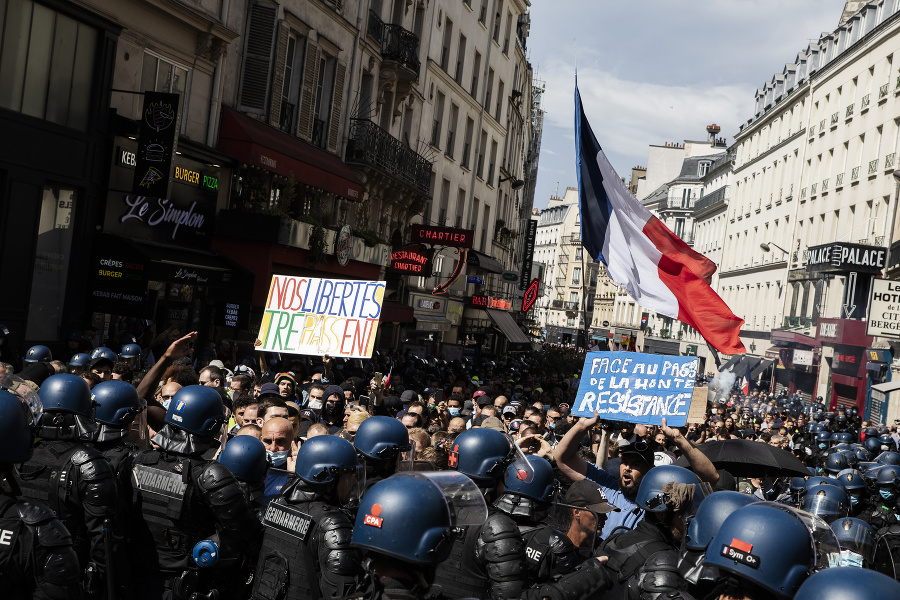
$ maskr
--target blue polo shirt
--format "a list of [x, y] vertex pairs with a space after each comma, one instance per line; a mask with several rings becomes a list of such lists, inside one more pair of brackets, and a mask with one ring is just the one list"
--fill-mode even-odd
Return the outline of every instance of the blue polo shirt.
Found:
[[587, 463], [586, 478], [598, 484], [606, 496], [610, 504], [621, 510], [607, 513], [607, 520], [600, 534], [601, 538], [605, 540], [615, 528], [622, 526], [632, 529], [643, 519], [644, 513], [634, 501], [624, 496], [620, 488], [618, 477], [604, 470], [600, 469], [595, 464]]

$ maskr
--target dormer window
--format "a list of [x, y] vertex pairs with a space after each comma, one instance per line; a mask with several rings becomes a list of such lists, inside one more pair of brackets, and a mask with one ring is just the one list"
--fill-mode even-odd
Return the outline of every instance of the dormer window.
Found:
[[705, 176], [709, 171], [710, 165], [711, 163], [707, 161], [701, 161], [698, 166], [698, 176], [701, 177]]

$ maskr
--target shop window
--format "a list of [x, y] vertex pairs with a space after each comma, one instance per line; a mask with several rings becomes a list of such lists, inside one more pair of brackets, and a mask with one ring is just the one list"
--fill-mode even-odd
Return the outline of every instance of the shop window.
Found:
[[76, 190], [51, 184], [44, 187], [42, 198], [35, 259], [34, 275], [32, 280], [28, 318], [26, 326], [26, 338], [33, 340], [58, 340], [61, 325], [73, 233], [73, 219], [76, 202]]
[[181, 120], [181, 132], [184, 133], [187, 121], [183, 112], [185, 93], [187, 89], [189, 70], [148, 52], [145, 52], [143, 63], [141, 85], [140, 91], [153, 91], [179, 94], [179, 113]]
[[92, 94], [98, 35], [97, 30], [30, 0], [21, 0], [14, 2], [0, 2], [0, 82], [0, 107], [82, 131], [88, 128]]

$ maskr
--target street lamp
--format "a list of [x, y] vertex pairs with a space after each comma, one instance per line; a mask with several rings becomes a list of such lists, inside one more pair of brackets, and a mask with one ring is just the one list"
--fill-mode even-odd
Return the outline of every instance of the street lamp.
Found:
[[760, 244], [760, 248], [765, 252], [769, 252], [771, 250], [771, 246], [773, 246], [784, 253], [789, 254], [790, 253], [773, 242], [764, 242]]
[[511, 186], [511, 190], [517, 190], [521, 188], [525, 185], [525, 181], [520, 179], [516, 179], [514, 175], [510, 174], [509, 176], [505, 178], [501, 176], [498, 181], [498, 186], [503, 183], [507, 181], [512, 181]]

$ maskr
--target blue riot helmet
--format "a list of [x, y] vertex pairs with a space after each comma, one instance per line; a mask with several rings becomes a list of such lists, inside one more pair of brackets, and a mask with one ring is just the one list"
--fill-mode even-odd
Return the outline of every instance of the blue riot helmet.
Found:
[[862, 462], [866, 462], [870, 461], [872, 456], [870, 452], [864, 447], [859, 447], [854, 449], [854, 453], [856, 457], [857, 463]]
[[896, 446], [893, 440], [889, 434], [886, 433], [879, 436], [879, 441], [881, 445], [881, 449], [884, 451], [896, 451]]
[[99, 442], [118, 439], [127, 435], [129, 427], [134, 419], [143, 409], [145, 405], [132, 384], [120, 380], [115, 380], [98, 383], [91, 391], [91, 399], [95, 405], [94, 420], [101, 425], [94, 440]]
[[70, 374], [58, 374], [48, 377], [41, 386], [40, 395], [44, 410], [38, 425], [38, 436], [46, 439], [85, 440], [90, 439], [99, 428], [93, 419], [93, 405], [90, 388], [85, 380], [78, 376]]
[[849, 517], [834, 521], [831, 525], [840, 545], [841, 551], [841, 566], [848, 566], [860, 568], [868, 568], [874, 555], [876, 540], [875, 533], [869, 524], [859, 519]]
[[680, 573], [684, 579], [696, 586], [700, 580], [716, 579], [715, 569], [704, 568], [703, 564], [708, 546], [725, 519], [735, 511], [758, 500], [753, 496], [733, 491], [720, 491], [710, 495], [703, 500], [694, 516], [688, 520], [682, 544], [678, 567]]
[[875, 455], [882, 453], [880, 441], [877, 436], [871, 437], [867, 436], [865, 440], [864, 440], [863, 444], [865, 448], [870, 454]]
[[792, 477], [789, 487], [792, 501], [794, 505], [799, 507], [802, 503], [802, 499], [806, 492], [806, 479], [803, 477]]
[[118, 355], [114, 351], [107, 347], [97, 347], [92, 350], [91, 355], [91, 360], [99, 358], [103, 358], [108, 360], [115, 364], [118, 360]]
[[670, 492], [666, 487], [668, 483], [695, 485], [692, 500], [692, 506], [686, 511], [693, 514], [710, 491], [708, 486], [702, 484], [694, 473], [685, 468], [673, 465], [667, 465], [651, 468], [642, 478], [635, 501], [639, 507], [649, 512], [663, 512], [671, 508], [671, 501]]
[[900, 465], [900, 453], [892, 451], [885, 451], [880, 454], [875, 458], [875, 462], [884, 465]]
[[39, 396], [29, 384], [20, 377], [5, 373], [0, 373], [0, 465], [22, 463], [30, 460], [32, 455], [35, 427], [42, 417], [42, 404]]
[[900, 598], [900, 583], [887, 575], [868, 569], [861, 570], [849, 567], [836, 567], [814, 574], [806, 580], [795, 595], [793, 600], [866, 600], [896, 598]]
[[842, 452], [833, 452], [826, 457], [824, 466], [824, 470], [832, 477], [836, 476], [841, 471], [850, 467], [850, 463], [847, 456]]
[[129, 343], [122, 346], [120, 354], [121, 359], [126, 362], [132, 362], [138, 359], [143, 355], [140, 346], [136, 343]]
[[73, 367], [82, 369], [86, 368], [89, 364], [91, 360], [90, 356], [85, 353], [75, 353], [69, 361], [67, 365], [69, 368]]
[[815, 438], [816, 446], [819, 450], [824, 450], [828, 448], [829, 442], [831, 438], [831, 434], [826, 431], [821, 431], [817, 433]]
[[412, 473], [404, 471], [373, 485], [361, 500], [352, 533], [350, 545], [376, 557], [380, 555], [414, 565], [427, 565], [439, 563], [448, 557], [451, 544], [451, 532], [454, 527], [483, 524], [488, 513], [483, 497], [473, 480], [457, 472]]
[[492, 489], [504, 478], [508, 467], [512, 466], [518, 471], [522, 472], [518, 475], [525, 481], [530, 481], [534, 475], [532, 468], [522, 453], [509, 436], [490, 428], [473, 428], [460, 433], [453, 441], [448, 462], [449, 468], [468, 475], [481, 488]]
[[876, 501], [887, 503], [896, 503], [898, 499], [898, 492], [900, 492], [900, 467], [893, 465], [888, 465], [879, 469], [875, 480], [876, 492]]
[[820, 410], [816, 410], [812, 415], [812, 419], [817, 422], [821, 421], [824, 419], [824, 415], [822, 411]]
[[866, 439], [873, 437], [877, 438], [879, 434], [877, 428], [871, 426], [866, 428], [862, 431]]
[[775, 502], [759, 502], [739, 509], [726, 519], [708, 548], [705, 564], [718, 567], [725, 589], [736, 582], [739, 598], [742, 581], [746, 581], [776, 597], [783, 599], [792, 597], [797, 588], [809, 574], [829, 567], [839, 562], [840, 550], [836, 537], [828, 524], [816, 515]]
[[826, 522], [830, 523], [839, 518], [849, 516], [850, 502], [847, 492], [841, 485], [822, 484], [807, 486], [807, 491], [802, 506], [803, 510], [818, 516]]
[[828, 477], [818, 476], [810, 476], [806, 481], [806, 487], [808, 488], [814, 485], [825, 484], [837, 485], [834, 480]]
[[53, 360], [51, 351], [47, 346], [41, 345], [35, 345], [28, 349], [23, 362], [27, 364], [31, 364], [39, 362], [50, 362]]
[[225, 411], [221, 395], [211, 387], [199, 385], [191, 385], [182, 388], [176, 392], [169, 405], [165, 418], [167, 424], [177, 429], [202, 437], [212, 437], [218, 434], [221, 426], [225, 421]]
[[261, 440], [251, 435], [241, 435], [233, 438], [226, 443], [216, 460], [228, 468], [238, 481], [249, 483], [261, 483], [265, 480], [269, 465], [268, 464], [265, 446]]
[[525, 458], [531, 466], [534, 475], [528, 482], [519, 477], [519, 471], [512, 466], [507, 467], [504, 483], [504, 492], [495, 502], [495, 506], [501, 511], [513, 517], [520, 516], [540, 520], [544, 518], [552, 503], [557, 486], [553, 468], [547, 460], [537, 455], [529, 455]]
[[[388, 475], [398, 470], [400, 459], [406, 456], [410, 462], [414, 460], [413, 447], [409, 438], [409, 433], [405, 426], [398, 420], [387, 416], [380, 416], [376, 415], [368, 418], [360, 424], [353, 441], [353, 445], [366, 463], [378, 470], [384, 469]], [[411, 465], [407, 465], [404, 470], [412, 470]]]
[[839, 432], [836, 434], [840, 443], [848, 444], [852, 443], [853, 438], [851, 434], [847, 432]]
[[842, 485], [847, 493], [851, 504], [851, 511], [858, 506], [861, 501], [862, 496], [865, 492], [866, 486], [865, 480], [860, 472], [854, 469], [846, 469], [837, 474], [836, 481]]
[[295, 471], [299, 478], [310, 486], [325, 490], [330, 488], [335, 489], [338, 494], [337, 501], [343, 505], [355, 502], [360, 496], [365, 484], [365, 471], [354, 447], [348, 440], [334, 436], [315, 436], [302, 444], [296, 456]]

